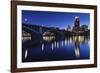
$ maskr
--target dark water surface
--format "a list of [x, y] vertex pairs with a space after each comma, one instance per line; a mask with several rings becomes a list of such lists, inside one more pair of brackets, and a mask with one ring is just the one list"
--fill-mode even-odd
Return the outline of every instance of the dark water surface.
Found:
[[58, 39], [52, 41], [52, 42], [50, 41], [54, 38], [50, 36], [46, 37], [43, 37], [43, 40], [39, 40], [41, 41], [36, 44], [34, 44], [33, 45], [34, 41], [27, 42], [30, 43], [32, 44], [27, 47], [28, 48], [23, 48], [22, 51], [22, 61], [25, 62], [31, 62], [46, 61], [54, 61], [58, 60], [56, 61], [61, 60], [76, 60], [85, 59], [89, 59], [90, 57], [90, 43], [89, 36], [77, 36], [67, 37], [63, 39], [59, 40], [60, 39], [56, 40]]

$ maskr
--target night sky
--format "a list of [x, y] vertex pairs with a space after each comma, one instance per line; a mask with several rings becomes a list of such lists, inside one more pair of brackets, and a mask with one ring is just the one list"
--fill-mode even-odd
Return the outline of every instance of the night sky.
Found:
[[72, 26], [70, 27], [74, 26], [74, 24], [75, 16], [79, 16], [80, 18], [80, 25], [83, 25], [84, 24], [89, 26], [90, 24], [90, 14], [88, 13], [78, 13], [72, 12], [74, 13], [70, 12], [52, 12], [48, 11], [50, 12], [46, 11], [36, 11], [22, 10], [22, 23], [27, 24], [35, 25], [33, 24], [38, 25], [40, 25], [48, 27], [57, 27], [61, 29], [66, 29], [68, 24], [69, 25]]

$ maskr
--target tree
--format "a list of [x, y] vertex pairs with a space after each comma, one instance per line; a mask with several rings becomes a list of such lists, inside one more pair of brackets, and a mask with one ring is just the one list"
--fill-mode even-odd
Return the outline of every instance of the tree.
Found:
[[88, 30], [88, 26], [86, 25], [82, 25], [81, 28], [82, 31], [87, 31]]
[[67, 31], [71, 31], [71, 28], [69, 24], [67, 27]]

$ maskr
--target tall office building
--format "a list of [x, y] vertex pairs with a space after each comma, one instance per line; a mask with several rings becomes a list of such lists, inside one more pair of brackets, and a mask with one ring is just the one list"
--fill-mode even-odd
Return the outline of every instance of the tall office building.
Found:
[[74, 26], [76, 27], [80, 27], [80, 20], [79, 16], [75, 16]]
[[74, 27], [73, 26], [73, 31], [80, 31], [80, 20], [79, 16], [75, 16]]

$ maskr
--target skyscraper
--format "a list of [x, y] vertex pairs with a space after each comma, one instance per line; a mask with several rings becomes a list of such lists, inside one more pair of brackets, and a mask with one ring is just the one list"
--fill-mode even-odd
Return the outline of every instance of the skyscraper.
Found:
[[80, 20], [79, 16], [75, 16], [74, 24], [73, 31], [80, 31]]
[[80, 27], [80, 21], [79, 16], [75, 16], [74, 26], [76, 27]]

